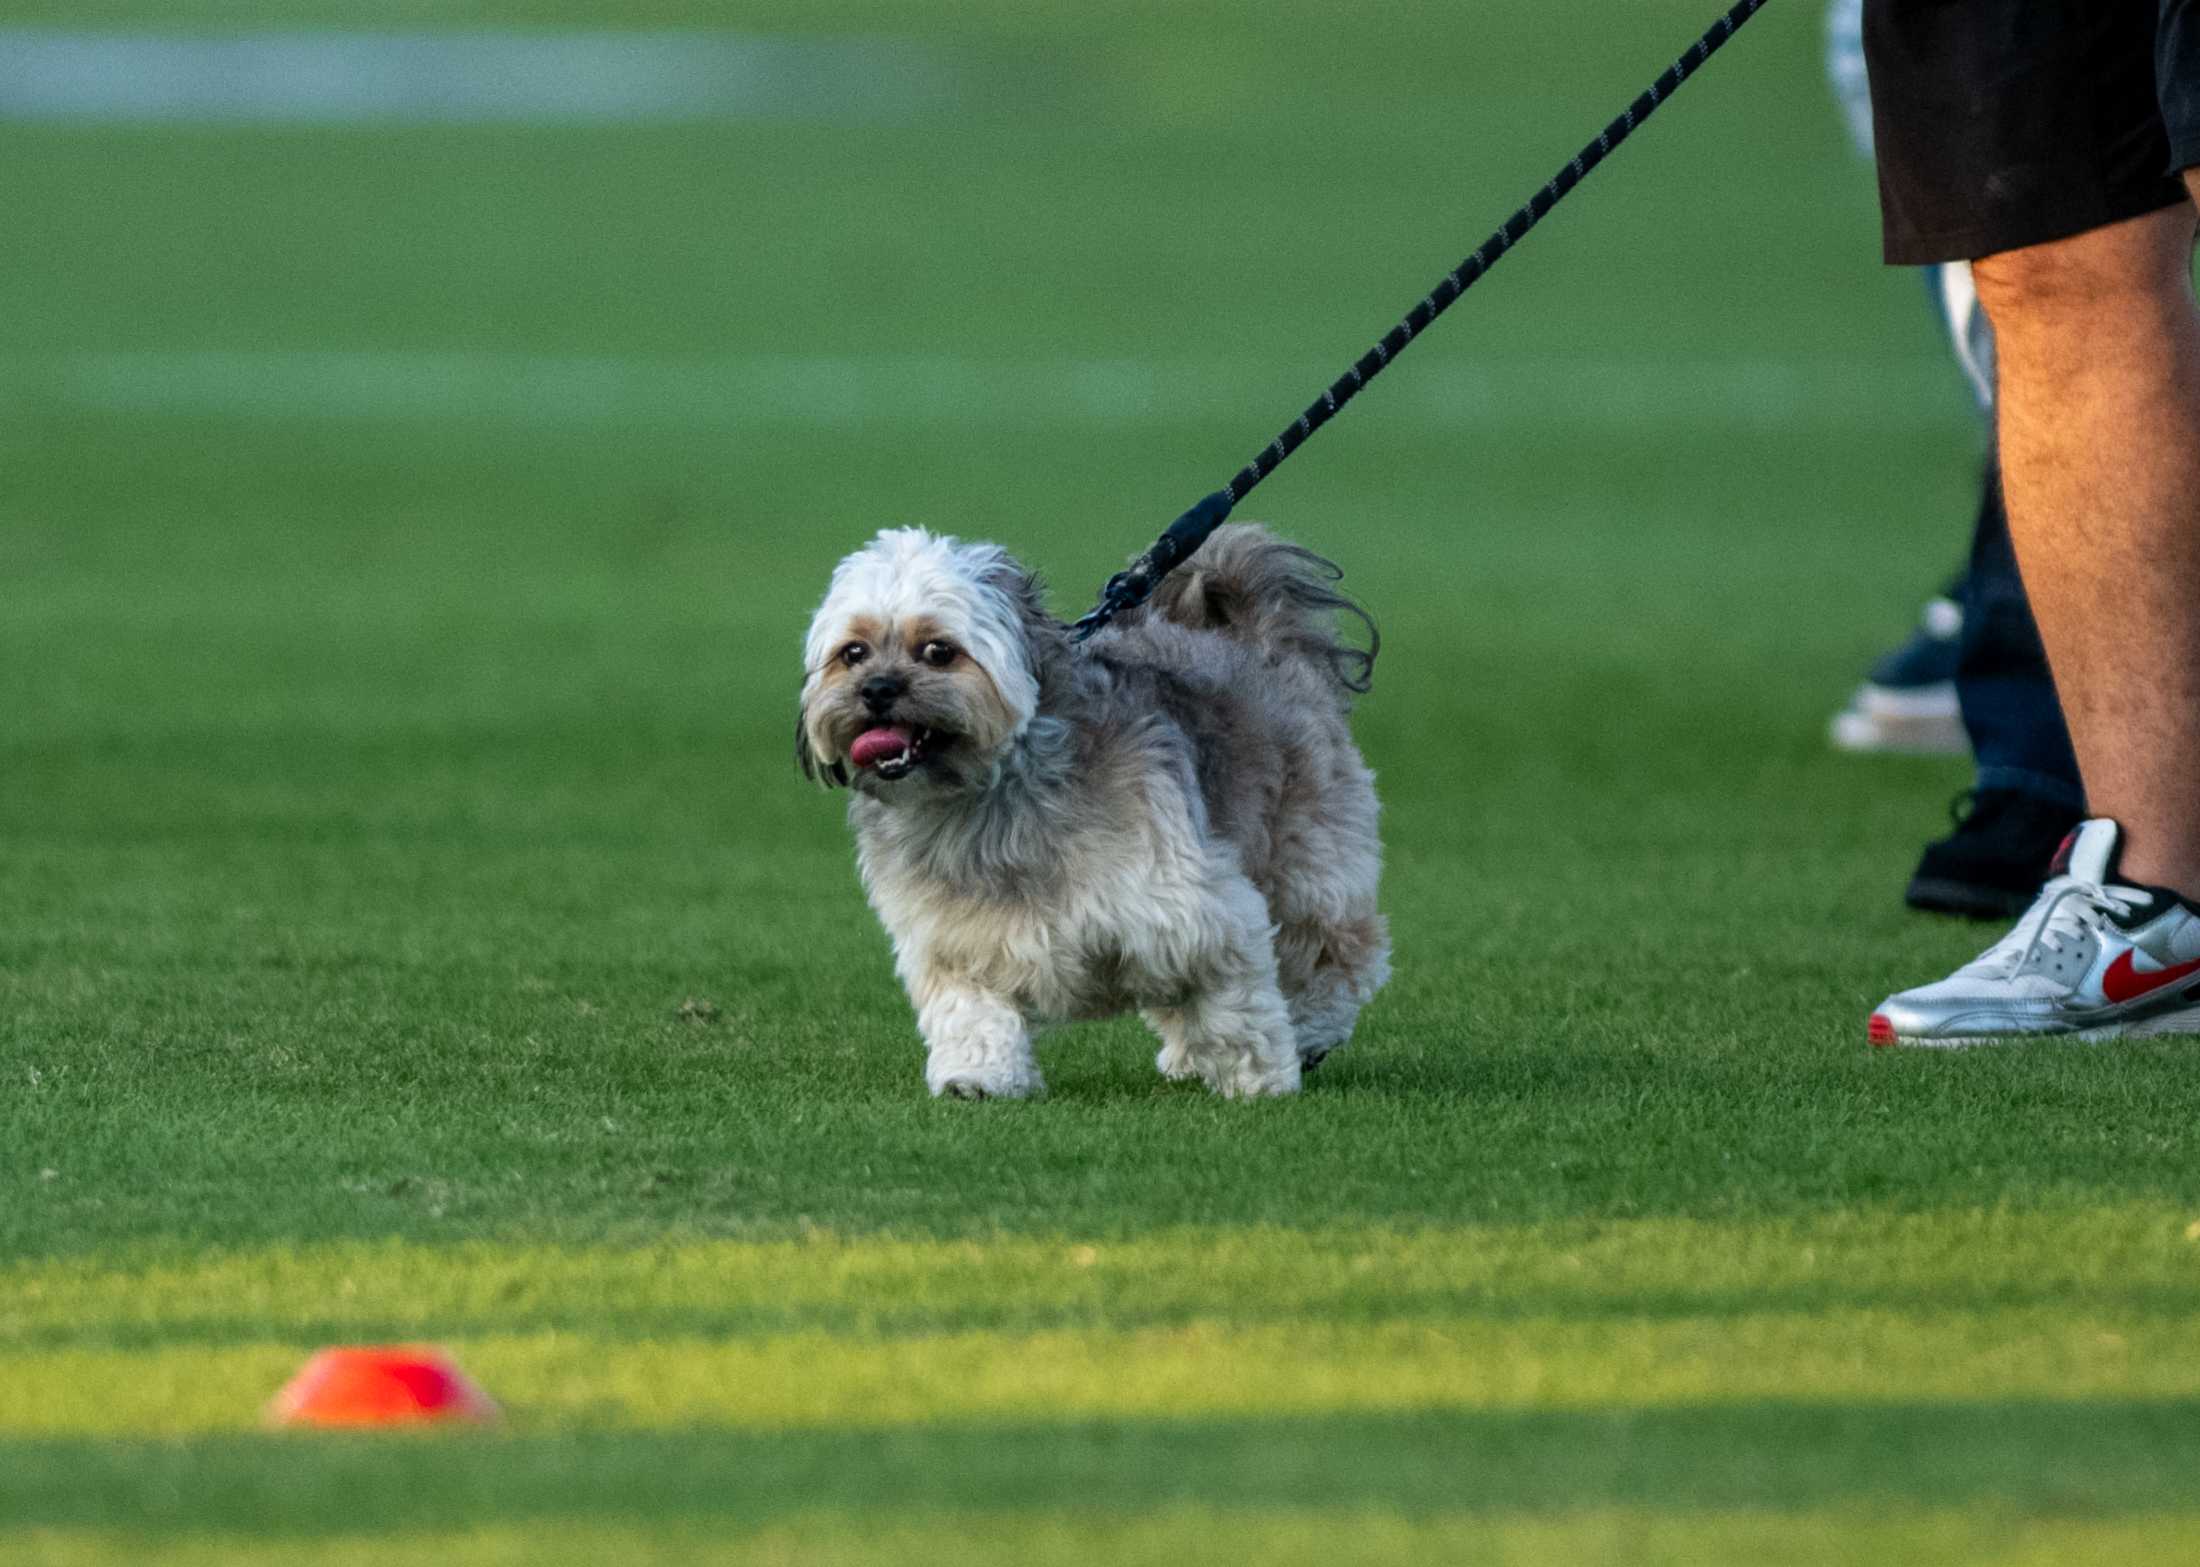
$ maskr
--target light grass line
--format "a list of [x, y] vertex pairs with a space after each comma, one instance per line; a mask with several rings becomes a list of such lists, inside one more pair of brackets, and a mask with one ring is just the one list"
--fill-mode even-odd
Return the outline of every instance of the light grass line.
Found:
[[[32, 354], [0, 358], [0, 410], [12, 403], [131, 416], [197, 415], [251, 421], [476, 421], [525, 427], [630, 425], [731, 430], [909, 425], [1017, 430], [1187, 423], [1263, 427], [1267, 406], [1323, 379], [1324, 365], [1193, 358], [1161, 360], [1089, 357], [991, 360], [953, 355], [761, 354], [691, 359], [483, 352], [329, 351], [171, 351]], [[1434, 358], [1382, 390], [1364, 418], [1444, 431], [1575, 425], [1635, 429], [1716, 425], [1891, 430], [1965, 419], [1962, 391], [1946, 368], [1928, 359], [1848, 359], [1555, 357], [1467, 363]]]
[[770, 1332], [823, 1323], [847, 1332], [885, 1334], [962, 1324], [1021, 1327], [1073, 1322], [1177, 1321], [1259, 1305], [1279, 1315], [1337, 1321], [1470, 1313], [1556, 1302], [1570, 1312], [1640, 1313], [1653, 1307], [1699, 1315], [1910, 1298], [1974, 1304], [2151, 1300], [2200, 1306], [2200, 1224], [2175, 1207], [2139, 1206], [2045, 1212], [1862, 1213], [1754, 1221], [1675, 1218], [1399, 1229], [1171, 1228], [1099, 1243], [1068, 1237], [1001, 1236], [980, 1241], [816, 1234], [796, 1240], [674, 1240], [634, 1247], [396, 1241], [324, 1243], [174, 1256], [156, 1247], [0, 1265], [0, 1351], [37, 1345], [217, 1340], [242, 1323], [253, 1337], [326, 1332], [346, 1323], [397, 1336], [563, 1325], [562, 1313], [616, 1314], [644, 1329], [709, 1322], [722, 1331]]
[[869, 37], [800, 39], [711, 30], [362, 32], [336, 29], [213, 33], [102, 31], [0, 27], [0, 120], [86, 124], [183, 123], [298, 125], [622, 124], [728, 120], [810, 120], [896, 123], [951, 104], [962, 95], [950, 64], [937, 50], [911, 40]]
[[[1282, 1320], [1251, 1325], [1218, 1316], [1160, 1328], [918, 1334], [885, 1338], [814, 1331], [726, 1339], [701, 1333], [624, 1339], [608, 1306], [601, 1329], [452, 1335], [443, 1342], [507, 1409], [515, 1433], [591, 1430], [794, 1432], [1082, 1421], [1673, 1408], [1765, 1402], [1911, 1405], [2001, 1398], [2057, 1403], [2200, 1398], [2191, 1318], [2145, 1318], [2064, 1308], [1788, 1310], [1747, 1316], [1588, 1319], [1548, 1315], [1350, 1324]], [[182, 1437], [254, 1430], [266, 1400], [316, 1345], [274, 1340], [232, 1346], [0, 1353], [0, 1438]]]
[[545, 1518], [462, 1530], [400, 1530], [311, 1538], [222, 1533], [175, 1535], [90, 1527], [0, 1533], [10, 1561], [25, 1567], [75, 1567], [158, 1560], [168, 1567], [244, 1567], [309, 1559], [323, 1567], [414, 1562], [480, 1567], [535, 1567], [547, 1560], [651, 1566], [676, 1563], [831, 1563], [854, 1567], [951, 1560], [969, 1567], [1093, 1561], [1139, 1567], [1178, 1567], [1186, 1561], [1258, 1561], [1265, 1567], [1347, 1567], [1376, 1563], [1628, 1564], [1781, 1563], [1796, 1567], [1926, 1560], [1942, 1566], [2063, 1567], [2070, 1562], [2173, 1562], [2190, 1560], [2200, 1513], [2169, 1511], [2133, 1518], [2045, 1518], [1998, 1509], [1846, 1506], [1789, 1509], [1590, 1507], [1559, 1514], [1467, 1509], [1413, 1517], [1383, 1508], [1265, 1509], [1177, 1505], [1130, 1517], [1099, 1510], [937, 1510], [881, 1518], [822, 1510], [748, 1531], [721, 1519], [706, 1524], [677, 1519], [611, 1525]]
[[264, 1398], [321, 1342], [419, 1338], [447, 1342], [529, 1430], [821, 1430], [959, 1423], [1685, 1406], [1775, 1399], [1864, 1401], [2157, 1399], [2197, 1397], [2195, 1246], [2174, 1212], [1876, 1215], [1753, 1224], [1674, 1220], [1403, 1232], [1173, 1231], [1108, 1245], [1021, 1237], [988, 1243], [830, 1238], [774, 1243], [696, 1242], [638, 1249], [373, 1244], [239, 1252], [198, 1260], [26, 1262], [0, 1275], [0, 1437], [188, 1436], [252, 1429]]

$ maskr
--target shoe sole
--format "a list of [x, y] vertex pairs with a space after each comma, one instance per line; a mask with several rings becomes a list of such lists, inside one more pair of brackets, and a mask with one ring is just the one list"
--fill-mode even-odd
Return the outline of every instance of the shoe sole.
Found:
[[1858, 688], [1851, 710], [1874, 720], [1918, 722], [1941, 721], [1960, 723], [1960, 702], [1953, 680], [1923, 686], [1897, 687], [1867, 682]]
[[1895, 1047], [1955, 1049], [2047, 1039], [2076, 1040], [2082, 1042], [2108, 1042], [2178, 1035], [2200, 1035], [2200, 1005], [2127, 1018], [2090, 1026], [2045, 1028], [2024, 1033], [1945, 1037], [1899, 1037], [1891, 1020], [1876, 1012], [1870, 1017], [1867, 1034], [1870, 1045], [1881, 1048]]
[[2014, 893], [2001, 889], [1944, 878], [1913, 877], [1906, 887], [1904, 896], [1907, 906], [1926, 912], [1959, 916], [1979, 920], [2012, 921], [2027, 909], [2037, 894], [2037, 887], [2026, 893]]
[[1897, 714], [1854, 708], [1837, 713], [1829, 724], [1829, 738], [1835, 749], [1858, 754], [1953, 755], [1968, 754], [1970, 746], [1959, 717], [1951, 713]]

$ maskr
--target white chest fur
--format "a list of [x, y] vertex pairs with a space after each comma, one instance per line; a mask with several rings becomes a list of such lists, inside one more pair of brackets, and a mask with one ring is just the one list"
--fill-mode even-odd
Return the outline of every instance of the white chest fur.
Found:
[[1033, 1022], [1086, 1018], [1178, 1002], [1210, 959], [1228, 921], [1213, 907], [1218, 884], [1237, 879], [1229, 847], [1205, 840], [1184, 802], [1175, 809], [1151, 810], [1129, 826], [1089, 822], [1047, 842], [1044, 860], [1027, 866], [993, 863], [913, 838], [895, 822], [859, 823], [859, 859], [868, 896], [894, 943], [897, 967], [917, 1004], [940, 983], [964, 986], [1000, 997]]

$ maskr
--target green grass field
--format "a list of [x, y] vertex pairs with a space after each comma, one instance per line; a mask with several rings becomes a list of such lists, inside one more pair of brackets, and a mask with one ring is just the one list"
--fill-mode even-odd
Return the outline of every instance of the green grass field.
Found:
[[[1247, 509], [1344, 563], [1386, 637], [1358, 730], [1383, 783], [1397, 978], [1301, 1098], [1246, 1106], [1159, 1082], [1135, 1023], [1067, 1030], [1044, 1047], [1045, 1103], [936, 1104], [834, 800], [801, 785], [788, 756], [800, 633], [832, 562], [881, 523], [915, 521], [1011, 544], [1075, 614], [1121, 557], [1229, 473], [1694, 35], [1700, 0], [1391, 10], [1290, 0], [929, 7], [870, 0], [676, 4], [7, 0], [7, 22], [102, 27], [701, 26], [914, 40], [952, 69], [949, 100], [898, 124], [841, 105], [756, 121], [616, 127], [0, 125], [0, 1559], [9, 1562], [2053, 1562], [2200, 1558], [2200, 1074], [2177, 1045], [1875, 1054], [1862, 1037], [1870, 1003], [1970, 956], [1987, 934], [1903, 912], [1898, 890], [1963, 767], [1831, 754], [1824, 719], [1961, 549], [1978, 438], [1911, 280], [1878, 269], [1872, 197], [1818, 83], [1818, 8], [1780, 5]], [[316, 1345], [389, 1340], [447, 1344], [509, 1411], [492, 1433], [337, 1439], [262, 1431], [263, 1402]]]

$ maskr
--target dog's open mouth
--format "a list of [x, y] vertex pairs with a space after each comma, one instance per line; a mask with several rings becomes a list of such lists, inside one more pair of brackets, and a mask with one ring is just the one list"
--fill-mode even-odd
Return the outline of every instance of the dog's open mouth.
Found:
[[941, 737], [929, 727], [904, 724], [889, 724], [868, 729], [857, 736], [850, 746], [850, 762], [859, 769], [875, 772], [882, 779], [893, 780], [904, 776], [925, 759], [927, 748], [937, 744]]

